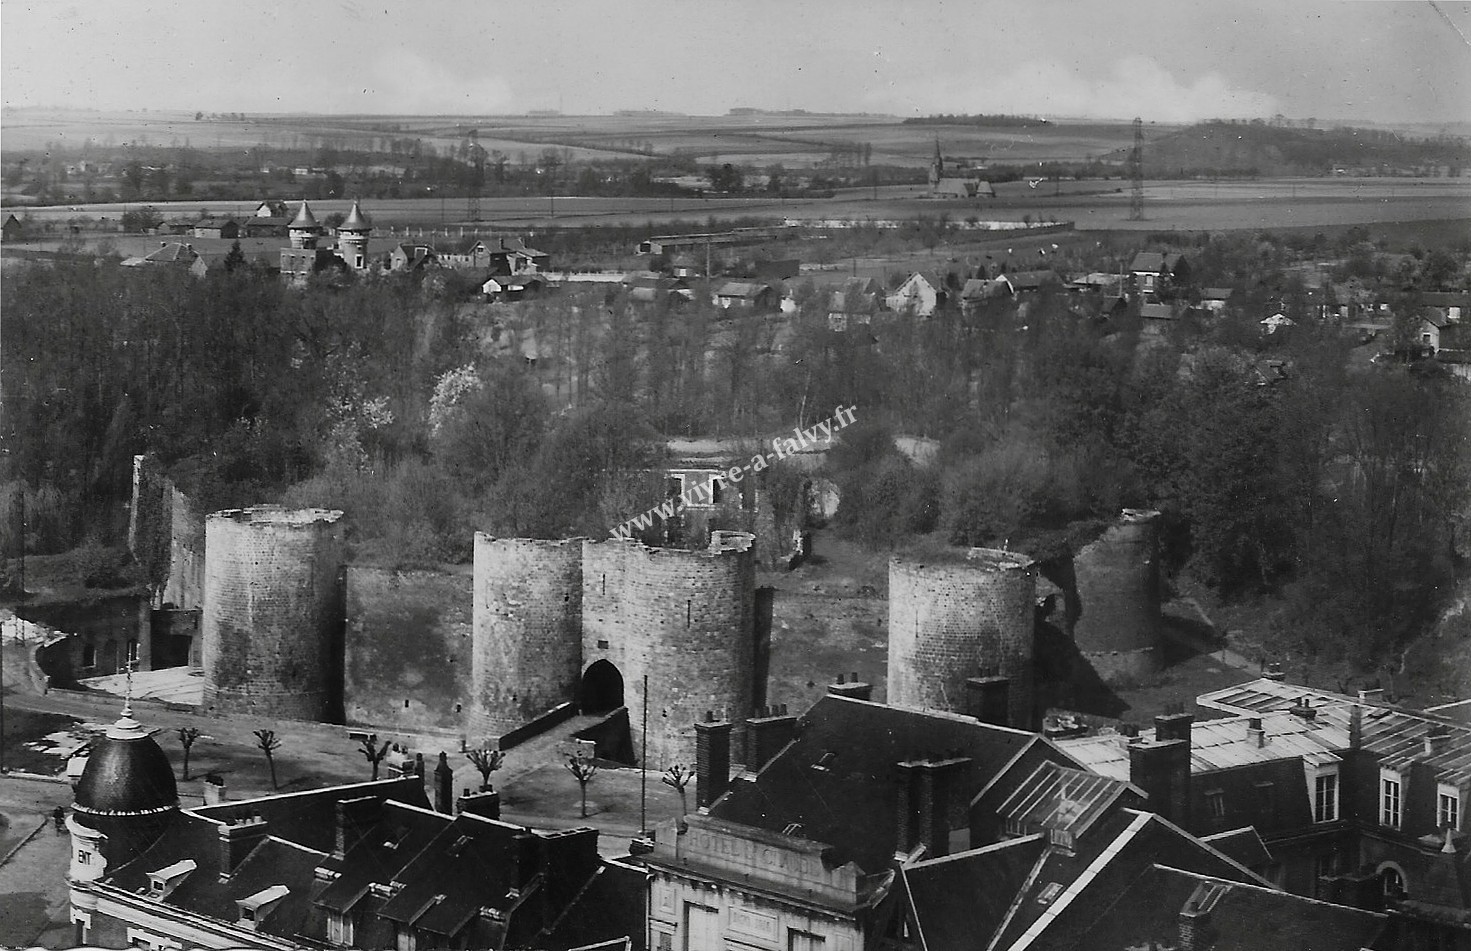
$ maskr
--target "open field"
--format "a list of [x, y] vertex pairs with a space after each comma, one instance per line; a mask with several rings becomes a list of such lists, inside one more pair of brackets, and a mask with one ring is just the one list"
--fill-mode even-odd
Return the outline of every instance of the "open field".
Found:
[[[1031, 128], [906, 124], [891, 116], [760, 115], [694, 116], [657, 113], [607, 116], [373, 116], [260, 115], [242, 119], [197, 119], [190, 112], [102, 111], [25, 109], [4, 111], [3, 146], [8, 150], [121, 146], [125, 144], [222, 149], [264, 146], [270, 149], [312, 149], [328, 141], [337, 147], [384, 150], [388, 138], [418, 139], [441, 150], [458, 146], [472, 128], [485, 149], [533, 162], [544, 147], [564, 148], [573, 161], [651, 156], [676, 156], [764, 165], [780, 163], [793, 168], [813, 167], [829, 159], [833, 146], [871, 145], [874, 164], [920, 167], [928, 166], [937, 138], [947, 158], [1010, 164], [1058, 160], [1083, 160], [1126, 148], [1132, 141], [1132, 128], [1126, 123], [1060, 121]], [[1173, 127], [1150, 125], [1150, 137], [1172, 131]]]
[[[1029, 184], [1020, 182], [1002, 184], [995, 199], [935, 200], [924, 198], [922, 188], [903, 186], [882, 188], [846, 190], [833, 198], [778, 199], [769, 197], [685, 199], [548, 197], [482, 199], [482, 226], [522, 229], [608, 225], [658, 227], [673, 220], [722, 222], [739, 218], [795, 219], [909, 219], [946, 215], [955, 222], [970, 218], [1004, 220], [1071, 220], [1082, 230], [1225, 230], [1303, 227], [1471, 218], [1471, 179], [1335, 179], [1270, 180], [1214, 183], [1197, 181], [1145, 183], [1145, 221], [1130, 221], [1127, 183], [1095, 181]], [[463, 200], [426, 198], [374, 201], [365, 209], [378, 227], [465, 225]], [[39, 207], [25, 210], [39, 220], [58, 222], [77, 217], [118, 217], [134, 203]], [[254, 202], [167, 202], [156, 205], [166, 217], [196, 215], [205, 210], [218, 214], [249, 214]], [[313, 203], [318, 216], [349, 210], [350, 201], [332, 200]]]

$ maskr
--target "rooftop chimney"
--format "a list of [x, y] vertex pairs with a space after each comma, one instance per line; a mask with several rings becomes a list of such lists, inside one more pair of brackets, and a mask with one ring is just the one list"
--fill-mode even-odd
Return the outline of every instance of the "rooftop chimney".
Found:
[[1194, 715], [1184, 711], [1183, 704], [1172, 704], [1161, 714], [1154, 717], [1155, 739], [1160, 741], [1177, 740], [1190, 741]]
[[897, 769], [898, 792], [897, 801], [897, 850], [907, 855], [918, 845], [924, 845], [927, 857], [934, 858], [946, 855], [949, 849], [951, 799], [960, 778], [972, 762], [969, 758], [951, 755], [943, 757], [930, 756], [924, 759], [899, 763]]
[[732, 725], [729, 721], [716, 721], [713, 711], [706, 711], [705, 721], [695, 723], [697, 747], [696, 766], [696, 790], [697, 806], [702, 807], [710, 805], [724, 793], [729, 786], [730, 778], [730, 753]]
[[1262, 718], [1258, 717], [1250, 717], [1248, 721], [1247, 735], [1252, 744], [1259, 748], [1266, 746], [1266, 736], [1264, 731]]
[[336, 821], [334, 854], [340, 857], [345, 855], [380, 818], [382, 810], [382, 800], [376, 796], [365, 796], [352, 799], [338, 800], [335, 806]]
[[245, 816], [221, 825], [218, 830], [219, 862], [219, 875], [221, 881], [227, 881], [235, 869], [258, 843], [266, 837], [269, 826], [264, 819], [258, 816]]
[[828, 685], [827, 691], [830, 695], [846, 697], [857, 700], [870, 701], [872, 696], [872, 684], [860, 682], [857, 673], [853, 672], [850, 681], [845, 682], [845, 674], [838, 674], [836, 683]]
[[1191, 773], [1191, 744], [1189, 738], [1168, 740], [1150, 739], [1135, 740], [1127, 746], [1130, 764], [1129, 781], [1145, 792], [1148, 797], [1148, 808], [1169, 821], [1188, 827], [1189, 817]]
[[1009, 707], [1010, 679], [1002, 676], [984, 675], [967, 679], [965, 685], [966, 713], [982, 722], [1002, 726], [1010, 726]]
[[448, 764], [446, 752], [440, 751], [438, 761], [434, 773], [435, 807], [436, 811], [447, 814], [451, 813], [453, 804], [453, 787], [454, 783], [453, 770]]
[[455, 803], [455, 813], [473, 815], [494, 820], [500, 820], [500, 794], [492, 789], [473, 793], [467, 788]]
[[1449, 738], [1450, 730], [1446, 724], [1440, 723], [1433, 723], [1429, 728], [1424, 738], [1424, 755], [1432, 756], [1444, 749]]
[[797, 716], [787, 714], [786, 705], [776, 707], [765, 707], [758, 711], [758, 715], [747, 719], [746, 726], [747, 761], [745, 765], [748, 770], [758, 771], [796, 736]]

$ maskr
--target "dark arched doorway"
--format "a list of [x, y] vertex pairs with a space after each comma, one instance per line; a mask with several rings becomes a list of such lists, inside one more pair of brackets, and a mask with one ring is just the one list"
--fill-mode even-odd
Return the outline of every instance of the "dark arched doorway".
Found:
[[590, 714], [610, 712], [624, 705], [623, 689], [624, 685], [622, 675], [612, 663], [606, 660], [598, 660], [587, 668], [582, 678], [578, 700], [581, 713]]

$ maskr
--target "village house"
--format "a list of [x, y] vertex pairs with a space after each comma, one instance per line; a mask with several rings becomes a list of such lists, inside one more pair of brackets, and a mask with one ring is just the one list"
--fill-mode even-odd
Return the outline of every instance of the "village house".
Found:
[[1281, 311], [1277, 311], [1258, 322], [1263, 334], [1270, 335], [1296, 325], [1294, 321]]
[[241, 231], [239, 223], [230, 217], [212, 216], [204, 216], [192, 222], [192, 235], [197, 238], [230, 240], [240, 237]]
[[1220, 314], [1229, 303], [1233, 294], [1233, 289], [1228, 287], [1208, 287], [1201, 290], [1200, 306], [1213, 314]]
[[[445, 266], [460, 270], [473, 270], [482, 271], [492, 268], [492, 255], [491, 248], [484, 240], [472, 235], [463, 237], [456, 241], [447, 245], [436, 245], [433, 250], [440, 262]], [[508, 270], [502, 273], [517, 273]]]
[[434, 247], [426, 244], [397, 243], [390, 251], [388, 257], [388, 270], [392, 272], [413, 271], [437, 264], [438, 258]]
[[730, 281], [720, 286], [713, 295], [713, 304], [724, 310], [766, 311], [773, 309], [776, 296], [774, 289], [768, 284], [748, 281]]
[[1166, 286], [1172, 283], [1180, 283], [1188, 280], [1189, 270], [1188, 260], [1182, 254], [1171, 252], [1138, 252], [1129, 266], [1129, 271], [1133, 278], [1135, 289], [1147, 298], [1153, 298]]
[[912, 316], [929, 317], [945, 302], [947, 295], [943, 281], [930, 279], [920, 272], [912, 272], [886, 299], [887, 309]]
[[21, 221], [12, 213], [7, 216], [2, 226], [0, 226], [0, 237], [6, 242], [18, 240], [24, 236], [24, 227]]
[[874, 279], [862, 280], [855, 278], [847, 281], [841, 286], [828, 292], [827, 320], [831, 330], [841, 332], [848, 330], [850, 325], [867, 326], [872, 323], [873, 316], [883, 305], [884, 297], [881, 285]]
[[489, 300], [511, 301], [537, 295], [546, 289], [548, 281], [539, 274], [532, 272], [491, 276], [481, 284], [481, 293]]

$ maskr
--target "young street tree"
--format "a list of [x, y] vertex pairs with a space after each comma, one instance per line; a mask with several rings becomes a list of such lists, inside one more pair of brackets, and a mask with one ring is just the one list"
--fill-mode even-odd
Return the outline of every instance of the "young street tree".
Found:
[[589, 759], [579, 755], [570, 755], [565, 765], [579, 783], [581, 795], [581, 818], [587, 818], [587, 803], [586, 792], [588, 783], [592, 780], [598, 771], [598, 767]]
[[277, 777], [274, 762], [274, 753], [280, 746], [281, 741], [271, 729], [258, 729], [253, 732], [257, 739], [256, 745], [263, 753], [267, 761], [270, 773], [273, 790], [278, 788]]
[[686, 787], [695, 774], [693, 770], [681, 764], [675, 764], [667, 769], [661, 778], [660, 782], [678, 791], [681, 801], [681, 816], [687, 813]]
[[361, 739], [360, 750], [367, 760], [371, 767], [371, 780], [376, 781], [379, 777], [380, 764], [385, 757], [390, 747], [390, 742], [385, 739], [380, 747], [376, 745], [377, 738], [375, 733]]
[[189, 765], [190, 751], [193, 744], [201, 735], [201, 731], [193, 727], [181, 727], [176, 731], [183, 750], [182, 769], [182, 780], [189, 781]]
[[480, 748], [467, 751], [466, 755], [483, 779], [479, 791], [487, 791], [491, 788], [490, 775], [502, 766], [505, 756], [504, 751], [490, 748]]

